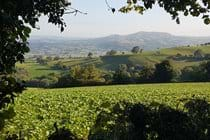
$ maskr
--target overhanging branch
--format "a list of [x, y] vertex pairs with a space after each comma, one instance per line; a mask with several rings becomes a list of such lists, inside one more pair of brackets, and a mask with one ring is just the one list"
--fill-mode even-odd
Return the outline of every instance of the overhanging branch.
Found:
[[87, 15], [87, 12], [84, 12], [74, 8], [70, 7], [69, 8], [70, 11], [68, 12], [63, 13], [66, 14], [74, 14], [75, 16], [79, 13], [82, 14]]

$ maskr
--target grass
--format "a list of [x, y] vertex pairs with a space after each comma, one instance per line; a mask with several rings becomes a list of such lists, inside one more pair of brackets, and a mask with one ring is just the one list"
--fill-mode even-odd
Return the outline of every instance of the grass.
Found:
[[129, 56], [131, 55], [118, 55], [114, 56], [105, 56], [101, 57], [101, 61], [102, 61], [98, 66], [99, 68], [107, 70], [113, 70], [117, 69], [120, 64], [129, 64], [133, 63], [129, 60]]
[[82, 138], [87, 139], [88, 133], [91, 128], [94, 124], [97, 116], [103, 108], [109, 108], [119, 101], [125, 101], [129, 102], [136, 103], [140, 102], [144, 104], [155, 102], [168, 105], [174, 108], [176, 108], [179, 103], [179, 108], [182, 108], [182, 104], [181, 99], [190, 98], [194, 96], [197, 98], [206, 98], [206, 100], [210, 102], [210, 83], [188, 83], [182, 84], [176, 83], [178, 84], [163, 84], [129, 85], [119, 85], [111, 86], [91, 87], [70, 88], [60, 89], [44, 89], [30, 88], [25, 91], [21, 96], [16, 99], [14, 108], [17, 115], [12, 119], [7, 121], [4, 129], [0, 133], [4, 134], [8, 131], [18, 133], [20, 129], [23, 133], [28, 135], [28, 139], [46, 139], [47, 135], [53, 130], [53, 124], [57, 121], [60, 125], [64, 125], [69, 129], [78, 136]]
[[161, 53], [167, 55], [177, 55], [175, 54], [179, 53], [183, 55], [193, 55], [194, 51], [198, 50], [196, 49], [200, 49], [205, 53], [210, 53], [210, 46], [193, 46], [189, 47], [178, 47], [163, 49], [160, 50]]
[[100, 59], [98, 58], [69, 58], [71, 59], [67, 59], [55, 61], [49, 63], [49, 65], [51, 65], [55, 64], [60, 61], [63, 65], [66, 65], [72, 67], [77, 65], [86, 66], [84, 65], [95, 64], [100, 63]]
[[29, 73], [30, 78], [28, 79], [32, 78], [30, 79], [38, 77], [45, 75], [47, 75], [51, 73], [59, 73], [62, 71], [58, 70], [54, 70], [49, 67], [51, 66], [45, 65], [41, 65], [37, 63], [34, 61], [26, 61], [26, 62], [21, 64], [17, 64], [18, 69], [19, 68], [23, 68], [26, 69]]

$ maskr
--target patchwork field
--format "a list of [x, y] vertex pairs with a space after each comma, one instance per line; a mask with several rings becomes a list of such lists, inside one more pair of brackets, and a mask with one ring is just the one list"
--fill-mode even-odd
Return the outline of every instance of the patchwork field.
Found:
[[65, 70], [55, 69], [52, 67], [56, 64], [59, 63], [64, 66], [71, 67], [78, 66], [76, 65], [85, 66], [92, 64], [93, 64], [98, 68], [104, 71], [116, 70], [120, 64], [144, 65], [153, 66], [157, 63], [158, 63], [164, 60], [170, 60], [170, 61], [175, 70], [180, 70], [187, 66], [195, 66], [205, 61], [206, 60], [192, 60], [194, 61], [186, 60], [174, 60], [169, 58], [178, 54], [185, 55], [193, 55], [194, 52], [199, 49], [203, 51], [204, 54], [209, 54], [210, 52], [210, 46], [198, 46], [196, 47], [179, 47], [163, 49], [160, 49], [156, 51], [143, 51], [143, 53], [139, 54], [131, 54], [130, 52], [126, 52], [125, 54], [118, 53], [117, 55], [109, 56], [105, 56], [90, 58], [64, 58], [59, 60], [46, 62], [48, 63], [44, 65], [37, 64], [35, 60], [26, 60], [26, 62], [22, 64], [18, 64], [17, 67], [19, 68], [23, 68], [28, 71], [29, 75], [29, 79], [31, 79], [52, 73], [61, 73]]
[[172, 84], [157, 84], [135, 85], [102, 86], [100, 87], [82, 87], [76, 88], [54, 89], [42, 89], [30, 88], [25, 91], [22, 95], [17, 98], [15, 102], [14, 109], [16, 114], [14, 118], [10, 120], [6, 120], [4, 129], [0, 133], [2, 137], [8, 130], [12, 133], [19, 133], [20, 130], [29, 139], [44, 139], [54, 130], [53, 125], [56, 121], [59, 125], [63, 125], [69, 129], [79, 137], [87, 140], [88, 133], [91, 128], [94, 124], [97, 116], [102, 110], [111, 108], [112, 106], [120, 101], [125, 101], [133, 103], [139, 103], [148, 104], [154, 102], [164, 104], [174, 108], [182, 109], [183, 105], [182, 100], [188, 98], [198, 98], [205, 99], [210, 103], [210, 83], [196, 83], [176, 84]]
[[22, 68], [26, 69], [29, 75], [29, 79], [34, 78], [41, 76], [50, 74], [51, 73], [59, 73], [62, 71], [58, 70], [54, 70], [49, 67], [51, 66], [45, 65], [41, 65], [37, 63], [34, 61], [25, 61], [27, 62], [20, 64], [19, 62], [17, 65], [18, 68]]

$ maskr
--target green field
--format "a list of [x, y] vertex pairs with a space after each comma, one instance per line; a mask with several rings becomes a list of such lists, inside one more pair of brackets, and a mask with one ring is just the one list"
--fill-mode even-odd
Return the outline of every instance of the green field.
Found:
[[29, 79], [32, 78], [41, 77], [39, 76], [47, 75], [51, 73], [58, 73], [62, 72], [58, 70], [54, 70], [49, 67], [51, 66], [45, 65], [41, 65], [37, 63], [34, 61], [27, 61], [21, 64], [19, 62], [17, 65], [18, 68], [22, 68], [26, 69], [29, 74]]
[[197, 49], [201, 49], [202, 50], [204, 54], [210, 54], [210, 46], [202, 46], [198, 47], [179, 47], [163, 49], [158, 50], [158, 55], [156, 51], [144, 51], [143, 53], [139, 54], [132, 54], [128, 52], [126, 53], [128, 54], [119, 54], [112, 56], [105, 56], [93, 58], [65, 58], [55, 61], [51, 61], [46, 64], [48, 65], [40, 65], [33, 60], [28, 60], [24, 63], [22, 64], [18, 64], [17, 67], [21, 68], [25, 68], [29, 73], [29, 79], [31, 79], [45, 75], [52, 73], [60, 73], [64, 71], [60, 70], [56, 70], [51, 67], [57, 63], [61, 63], [61, 64], [66, 66], [73, 67], [78, 65], [82, 66], [86, 66], [92, 64], [93, 64], [98, 68], [104, 71], [111, 70], [116, 70], [120, 64], [124, 64], [143, 65], [154, 66], [155, 64], [167, 59], [169, 59], [174, 69], [179, 70], [187, 66], [191, 66], [198, 65], [204, 61], [192, 61], [182, 60], [178, 61], [171, 59], [167, 58], [173, 56], [174, 56], [178, 53], [182, 54], [183, 55], [193, 55], [193, 52], [197, 50]]
[[[29, 88], [20, 96], [15, 101], [14, 109], [16, 114], [14, 118], [10, 120], [6, 120], [4, 129], [0, 133], [0, 139], [8, 130], [12, 133], [17, 133], [20, 131], [27, 135], [28, 139], [45, 139], [54, 130], [53, 125], [56, 121], [61, 126], [65, 126], [80, 138], [87, 139], [89, 131], [95, 123], [97, 117], [101, 111], [110, 109], [117, 103], [121, 101], [127, 101], [125, 102], [148, 104], [155, 102], [169, 106], [173, 108], [183, 109], [184, 103], [180, 100], [184, 99], [195, 98], [205, 99], [210, 103], [210, 83], [186, 83], [184, 84], [173, 83], [169, 84], [152, 84], [130, 85], [99, 86], [97, 87], [87, 87], [55, 89], [45, 89]], [[183, 55], [193, 55], [194, 50], [201, 49], [206, 54], [210, 54], [210, 46], [203, 46], [201, 47], [180, 47], [165, 49], [161, 49], [157, 51], [146, 51], [140, 54], [133, 54], [129, 53], [125, 54], [119, 54], [112, 56], [105, 56], [93, 58], [65, 58], [55, 61], [50, 61], [45, 65], [40, 65], [33, 60], [27, 60], [26, 63], [18, 64], [17, 67], [24, 68], [29, 72], [29, 79], [42, 76], [51, 73], [60, 73], [66, 70], [55, 70], [51, 67], [55, 64], [60, 63], [66, 66], [73, 67], [77, 65], [84, 66], [91, 64], [93, 64], [102, 70], [115, 70], [120, 64], [147, 65], [153, 66], [157, 63], [179, 53]], [[180, 70], [186, 66], [197, 65], [203, 61], [170, 60], [175, 69]]]
[[18, 133], [20, 129], [23, 133], [28, 135], [29, 139], [46, 139], [47, 135], [53, 130], [53, 125], [56, 121], [61, 125], [63, 124], [68, 128], [74, 133], [81, 138], [87, 139], [88, 132], [94, 124], [95, 119], [102, 109], [113, 107], [112, 106], [116, 103], [120, 101], [125, 101], [133, 103], [139, 103], [147, 104], [153, 102], [164, 104], [169, 106], [175, 108], [179, 105], [178, 108], [182, 108], [182, 104], [181, 99], [190, 98], [194, 97], [203, 99], [204, 98], [210, 103], [210, 83], [196, 83], [176, 84], [157, 84], [135, 85], [125, 85], [93, 87], [66, 88], [64, 89], [36, 89], [30, 88], [27, 90], [20, 96], [16, 99], [14, 108], [17, 115], [11, 120], [7, 120], [5, 124], [5, 128], [0, 132], [5, 134], [8, 131]]

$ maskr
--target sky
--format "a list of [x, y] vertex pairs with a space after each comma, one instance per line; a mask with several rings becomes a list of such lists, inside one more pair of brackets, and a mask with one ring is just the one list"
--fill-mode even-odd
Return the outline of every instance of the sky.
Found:
[[[210, 25], [204, 25], [202, 18], [187, 17], [181, 16], [181, 24], [177, 25], [175, 21], [171, 19], [171, 16], [162, 9], [156, 6], [151, 10], [147, 11], [142, 15], [132, 12], [128, 14], [124, 14], [119, 12], [113, 14], [108, 8], [104, 0], [71, 0], [72, 3], [72, 7], [88, 13], [87, 15], [80, 14], [74, 15], [69, 14], [64, 16], [64, 19], [67, 25], [65, 30], [62, 34], [57, 27], [48, 23], [46, 17], [41, 17], [40, 21], [37, 25], [41, 28], [38, 30], [33, 28], [32, 36], [58, 36], [74, 38], [76, 37], [83, 38], [88, 38], [101, 37], [110, 35], [114, 34], [118, 34], [122, 35], [134, 33], [142, 31], [155, 32], [165, 32], [170, 33], [174, 35], [191, 36], [210, 36]], [[108, 0], [109, 4], [113, 7], [118, 9], [124, 5], [126, 0]]]

